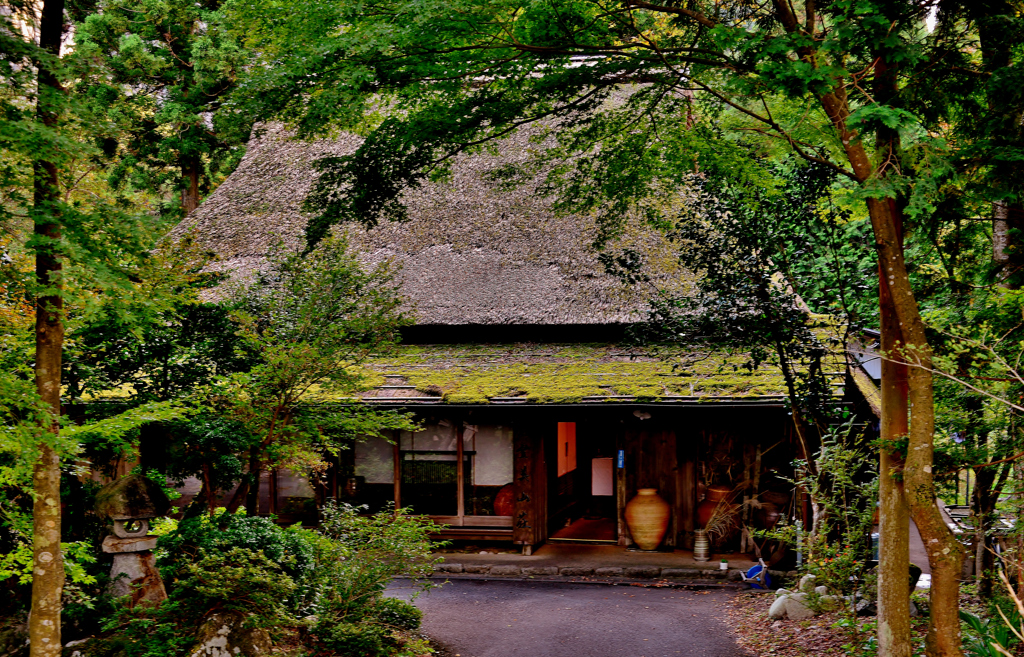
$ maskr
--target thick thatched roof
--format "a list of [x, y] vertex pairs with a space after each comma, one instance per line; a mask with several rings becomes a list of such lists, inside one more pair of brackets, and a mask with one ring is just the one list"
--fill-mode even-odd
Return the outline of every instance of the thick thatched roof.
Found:
[[[519, 133], [499, 144], [499, 155], [479, 154], [458, 159], [450, 183], [430, 183], [405, 195], [411, 221], [368, 229], [348, 227], [349, 240], [368, 263], [392, 257], [401, 264], [402, 290], [419, 325], [537, 325], [625, 323], [642, 319], [650, 289], [629, 288], [604, 272], [591, 245], [596, 231], [593, 218], [555, 215], [551, 200], [536, 194], [536, 182], [509, 191], [488, 180], [486, 174], [499, 165], [527, 160], [533, 147], [529, 134]], [[297, 246], [308, 218], [299, 209], [315, 178], [313, 162], [321, 156], [351, 154], [359, 144], [359, 138], [348, 133], [334, 140], [296, 141], [280, 126], [273, 126], [251, 143], [239, 168], [173, 232], [178, 238], [193, 230], [199, 242], [221, 256], [216, 268], [244, 277], [263, 266], [267, 252], [279, 242]], [[618, 244], [645, 253], [659, 287], [680, 287], [686, 282], [665, 239], [654, 231], [634, 226]]]

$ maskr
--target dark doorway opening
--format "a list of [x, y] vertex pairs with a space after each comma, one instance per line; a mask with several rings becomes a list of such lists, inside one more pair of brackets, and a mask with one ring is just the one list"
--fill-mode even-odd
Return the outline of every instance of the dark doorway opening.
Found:
[[559, 422], [553, 448], [555, 458], [550, 459], [551, 466], [549, 486], [549, 540], [555, 542], [617, 543], [617, 511], [615, 489], [614, 437], [608, 432], [595, 425], [567, 422]]

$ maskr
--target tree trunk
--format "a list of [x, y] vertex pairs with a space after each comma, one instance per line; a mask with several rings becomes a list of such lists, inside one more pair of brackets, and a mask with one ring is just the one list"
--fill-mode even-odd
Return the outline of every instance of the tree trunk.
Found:
[[182, 175], [184, 186], [181, 193], [181, 202], [185, 213], [189, 214], [197, 208], [200, 202], [199, 193], [199, 176], [201, 163], [198, 157], [184, 157], [182, 163]]
[[[934, 401], [931, 373], [932, 361], [926, 334], [907, 271], [897, 217], [892, 199], [869, 198], [867, 202], [881, 273], [888, 287], [899, 332], [892, 343], [902, 348], [902, 357], [908, 364], [908, 403], [910, 411], [907, 456], [904, 468], [904, 489], [911, 514], [925, 542], [932, 572], [932, 586], [930, 591], [931, 613], [926, 649], [928, 655], [960, 656], [959, 585], [963, 549], [945, 523], [937, 506], [932, 473], [934, 418]], [[885, 141], [879, 133], [879, 166], [874, 164], [858, 134], [850, 129], [848, 122], [851, 111], [841, 84], [837, 90], [820, 96], [821, 106], [835, 128], [856, 178], [862, 183], [887, 175], [885, 168], [898, 162], [898, 134]], [[880, 56], [875, 62], [876, 76], [887, 75], [885, 58]], [[879, 627], [880, 644], [887, 639]], [[883, 342], [887, 330], [883, 323]]]
[[[888, 657], [911, 657], [909, 610], [909, 511], [903, 482], [904, 460], [895, 445], [909, 434], [909, 371], [900, 347], [904, 342], [890, 269], [879, 251], [878, 269], [881, 348], [884, 358], [882, 365], [882, 402], [879, 498], [880, 510], [880, 550], [878, 572], [878, 632], [879, 654]], [[876, 53], [877, 59], [874, 92], [878, 103], [890, 102], [898, 95], [897, 69], [889, 65], [884, 49]], [[881, 127], [875, 135], [876, 147], [882, 162], [898, 161], [901, 145], [898, 131]], [[875, 203], [888, 211], [886, 218], [894, 236], [894, 246], [903, 253], [903, 223], [902, 208], [893, 197]], [[885, 177], [889, 173], [884, 164], [874, 175]]]
[[259, 507], [259, 495], [261, 484], [261, 478], [262, 464], [259, 457], [259, 447], [253, 447], [252, 452], [250, 454], [248, 475], [250, 482], [245, 498], [245, 502], [247, 514], [253, 516], [258, 515]]
[[248, 478], [244, 475], [228, 503], [226, 508], [229, 513], [235, 513], [242, 504], [247, 498], [249, 487]]
[[[61, 653], [61, 605], [65, 574], [61, 546], [60, 461], [54, 448], [59, 427], [63, 338], [62, 265], [59, 248], [61, 232], [57, 165], [52, 162], [39, 160], [33, 163], [34, 183], [33, 214], [36, 239], [36, 282], [39, 287], [35, 307], [36, 330], [34, 375], [37, 392], [49, 412], [40, 427], [39, 457], [33, 468], [33, 564], [32, 595], [29, 635], [31, 657], [58, 657]], [[57, 126], [59, 111], [58, 97], [63, 91], [49, 62], [38, 62], [38, 84], [37, 119], [47, 127]], [[64, 7], [63, 0], [44, 0], [39, 28], [40, 48], [54, 58], [59, 57]]]
[[932, 573], [930, 596], [931, 615], [925, 650], [928, 655], [962, 655], [959, 614], [959, 581], [962, 568], [963, 548], [946, 524], [937, 505], [932, 471], [934, 422], [934, 400], [931, 371], [932, 359], [923, 324], [906, 268], [892, 203], [887, 200], [871, 199], [868, 203], [877, 249], [890, 292], [901, 335], [902, 356], [911, 365], [908, 369], [908, 398], [910, 414], [906, 463], [904, 469], [904, 484], [910, 511], [925, 544]]
[[211, 467], [209, 462], [203, 462], [203, 479], [202, 484], [207, 512], [211, 517], [214, 515], [216, 499], [216, 491], [212, 483]]
[[925, 652], [929, 655], [962, 656], [959, 613], [959, 581], [962, 570], [963, 548], [946, 524], [937, 503], [932, 470], [934, 447], [934, 402], [931, 355], [924, 328], [891, 220], [886, 220], [885, 212], [878, 212], [876, 201], [872, 219], [875, 226], [876, 242], [889, 275], [889, 282], [905, 348], [904, 357], [914, 365], [909, 368], [908, 385], [910, 416], [904, 483], [911, 514], [925, 544], [932, 573], [930, 596], [931, 614]]
[[880, 657], [911, 657], [908, 573], [909, 569], [909, 514], [902, 480], [903, 458], [896, 450], [886, 449], [886, 445], [893, 445], [908, 434], [908, 376], [907, 367], [896, 354], [900, 332], [888, 283], [880, 262], [879, 269], [879, 292], [882, 341], [881, 349], [886, 358], [882, 362], [881, 405], [880, 438], [883, 444], [880, 454], [879, 485], [880, 527], [878, 578], [878, 647]]
[[980, 468], [976, 471], [976, 482], [974, 494], [972, 501], [972, 511], [974, 518], [975, 578], [978, 583], [978, 594], [984, 599], [990, 599], [993, 591], [993, 579], [990, 570], [992, 563], [988, 534], [992, 524], [992, 517], [994, 509], [992, 502], [993, 493], [992, 488], [995, 482], [996, 471], [992, 468]]

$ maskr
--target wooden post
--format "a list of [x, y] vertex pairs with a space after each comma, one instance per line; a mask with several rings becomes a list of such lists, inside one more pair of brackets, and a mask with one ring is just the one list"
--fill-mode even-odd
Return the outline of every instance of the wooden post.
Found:
[[696, 528], [697, 484], [697, 474], [696, 461], [692, 458], [687, 458], [682, 462], [680, 471], [679, 494], [681, 498], [680, 510], [682, 535], [678, 544], [688, 550], [693, 550], [694, 532]]
[[513, 516], [513, 542], [522, 546], [523, 554], [530, 555], [533, 546], [547, 539], [546, 488], [547, 474], [543, 446], [543, 434], [537, 426], [532, 424], [517, 424], [513, 430], [515, 508]]
[[533, 458], [532, 470], [534, 474], [533, 479], [533, 512], [535, 520], [534, 544], [540, 544], [547, 540], [549, 523], [548, 510], [549, 506], [548, 501], [548, 464], [545, 442], [546, 437], [552, 437], [551, 444], [555, 444], [553, 433], [555, 429], [553, 425], [534, 425], [532, 432]]
[[398, 436], [393, 445], [393, 464], [394, 470], [393, 474], [394, 484], [394, 504], [396, 510], [402, 507], [401, 498], [401, 471], [400, 436]]
[[[621, 437], [616, 454], [616, 489], [618, 532], [618, 545], [627, 547], [633, 544], [625, 517], [625, 508], [628, 501], [628, 492], [627, 469], [635, 466], [628, 446], [631, 442], [632, 431], [626, 430]], [[622, 451], [625, 455], [623, 465], [619, 468], [618, 453]]]
[[669, 523], [662, 545], [667, 548], [676, 548], [679, 523], [679, 510], [680, 506], [677, 502], [678, 478], [678, 469], [675, 431], [668, 429], [662, 429], [652, 434], [656, 441], [655, 458], [653, 465], [660, 496], [670, 505], [671, 510]]
[[463, 443], [464, 431], [464, 425], [460, 420], [456, 425], [456, 446], [457, 466], [456, 470], [457, 478], [457, 514], [460, 526], [464, 524], [463, 520], [465, 513], [464, 468], [464, 447]]

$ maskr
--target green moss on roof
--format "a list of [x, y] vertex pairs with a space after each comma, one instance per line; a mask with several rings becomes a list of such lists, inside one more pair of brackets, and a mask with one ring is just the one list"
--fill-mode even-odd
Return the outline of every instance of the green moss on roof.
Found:
[[766, 365], [752, 372], [744, 368], [746, 355], [721, 352], [679, 352], [666, 359], [647, 351], [621, 348], [614, 345], [514, 344], [488, 344], [404, 346], [369, 363], [377, 387], [365, 396], [382, 402], [389, 398], [432, 397], [451, 404], [480, 404], [513, 398], [533, 403], [573, 403], [632, 398], [638, 401], [656, 401], [682, 397], [699, 399], [780, 397], [786, 393], [779, 369]]

